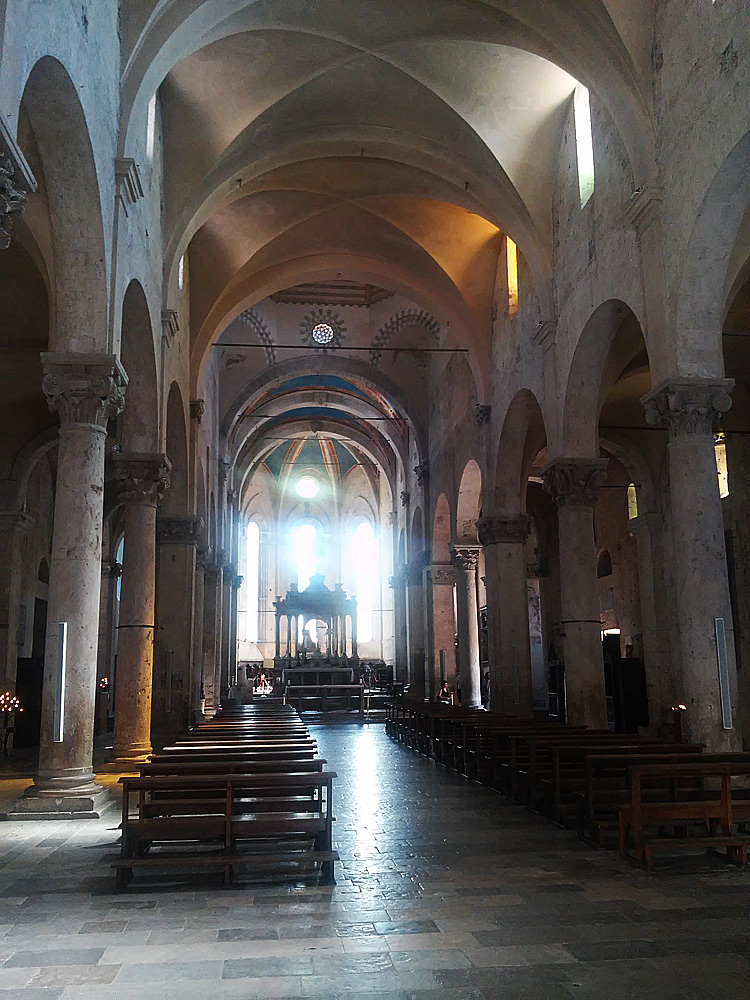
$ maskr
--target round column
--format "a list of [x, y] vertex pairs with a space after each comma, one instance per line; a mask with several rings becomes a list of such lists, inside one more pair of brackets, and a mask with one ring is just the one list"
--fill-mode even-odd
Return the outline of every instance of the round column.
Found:
[[560, 565], [561, 627], [565, 673], [566, 719], [571, 724], [607, 728], [606, 701], [594, 529], [594, 508], [599, 487], [606, 477], [607, 459], [558, 458], [543, 469], [544, 488], [552, 495], [558, 510], [559, 551]]
[[479, 538], [484, 548], [486, 581], [488, 596], [488, 621], [490, 656], [490, 686], [492, 710], [525, 718], [533, 717], [533, 694], [529, 632], [527, 571], [524, 547], [530, 532], [530, 521], [526, 514], [486, 517], [478, 522]]
[[736, 729], [737, 683], [733, 623], [729, 590], [723, 520], [714, 448], [713, 426], [717, 418], [731, 407], [732, 379], [682, 378], [663, 383], [642, 399], [648, 423], [667, 428], [671, 518], [674, 540], [674, 570], [681, 667], [677, 681], [679, 699], [687, 706], [682, 732], [688, 739], [704, 743], [712, 750], [739, 750], [739, 736]]
[[454, 604], [453, 597], [456, 575], [453, 565], [434, 563], [427, 567], [424, 574], [425, 584], [425, 616], [429, 631], [428, 690], [425, 695], [431, 699], [436, 698], [443, 680], [447, 680], [451, 689], [455, 689], [456, 677]]
[[479, 552], [479, 546], [457, 545], [452, 547], [451, 553], [456, 572], [456, 595], [459, 667], [461, 683], [461, 703], [463, 707], [481, 708], [481, 684], [477, 582], [476, 577]]
[[32, 818], [97, 817], [108, 802], [108, 795], [93, 780], [93, 746], [100, 591], [106, 423], [123, 409], [127, 378], [115, 355], [46, 353], [42, 354], [43, 386], [51, 410], [58, 413], [60, 421], [43, 690], [39, 766], [33, 786], [16, 805], [12, 814]]
[[124, 504], [124, 521], [125, 529], [118, 643], [117, 689], [115, 693], [114, 766], [127, 767], [145, 761], [151, 752], [151, 730], [156, 576], [156, 511], [169, 484], [170, 463], [165, 455], [135, 454], [118, 455], [115, 470], [120, 486], [120, 496]]

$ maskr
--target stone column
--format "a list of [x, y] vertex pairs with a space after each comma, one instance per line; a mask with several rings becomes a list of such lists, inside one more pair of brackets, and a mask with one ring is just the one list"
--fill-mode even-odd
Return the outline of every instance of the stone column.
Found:
[[198, 708], [199, 692], [195, 693], [192, 664], [195, 605], [196, 552], [203, 530], [203, 519], [188, 515], [162, 515], [156, 521], [157, 557], [157, 572], [156, 633], [152, 730], [155, 743], [161, 743], [186, 730], [190, 726], [192, 709]]
[[[97, 667], [98, 614], [100, 593], [106, 423], [123, 409], [127, 378], [115, 355], [47, 353], [41, 355], [44, 374], [42, 385], [52, 411], [58, 413], [60, 422], [43, 691], [39, 767], [33, 786], [15, 806], [12, 815], [31, 818], [97, 818], [110, 797], [93, 780], [93, 737]], [[61, 660], [65, 665], [63, 687], [59, 684]], [[67, 636], [65, 648], [57, 648], [63, 634]], [[62, 732], [54, 722], [62, 714]]]
[[204, 567], [204, 614], [203, 635], [204, 671], [204, 689], [206, 700], [206, 713], [213, 714], [219, 709], [219, 692], [216, 686], [216, 673], [218, 664], [217, 649], [220, 636], [221, 586], [222, 571], [221, 566], [212, 561]]
[[394, 670], [394, 680], [400, 683], [406, 683], [408, 675], [407, 648], [406, 588], [403, 567], [389, 578], [389, 584], [393, 590], [394, 604], [395, 655]]
[[24, 535], [34, 520], [19, 510], [0, 510], [0, 678], [1, 690], [15, 692], [17, 661], [17, 637], [21, 587], [21, 572], [22, 544]]
[[530, 650], [528, 602], [528, 586], [525, 551], [524, 547], [530, 532], [530, 521], [526, 513], [517, 515], [485, 517], [478, 522], [479, 538], [484, 548], [486, 585], [488, 598], [491, 709], [495, 711], [526, 718], [533, 717], [533, 691]]
[[456, 544], [451, 550], [453, 562], [456, 569], [456, 596], [459, 670], [461, 683], [461, 703], [463, 707], [481, 707], [481, 686], [477, 581], [476, 577], [479, 552], [479, 545]]
[[192, 661], [190, 698], [191, 722], [202, 715], [201, 701], [205, 698], [205, 668], [203, 632], [205, 611], [205, 572], [207, 553], [206, 548], [197, 548], [194, 581], [194, 607]]
[[[122, 565], [116, 562], [103, 561], [101, 565], [101, 586], [99, 620], [98, 659], [98, 679], [107, 678], [109, 685], [107, 697], [107, 710], [115, 681], [115, 655], [117, 585], [122, 571]], [[98, 719], [101, 730], [106, 731], [107, 717]]]
[[606, 729], [607, 719], [594, 529], [594, 508], [599, 487], [606, 477], [607, 459], [557, 458], [542, 473], [545, 488], [552, 496], [558, 508], [562, 653], [565, 670], [566, 717], [568, 723]]
[[657, 513], [639, 513], [638, 517], [628, 521], [628, 531], [636, 539], [644, 662], [648, 695], [650, 730], [659, 735], [665, 735], [668, 711], [676, 702], [670, 640], [675, 626], [670, 620], [665, 591], [664, 573], [663, 518]]
[[[648, 423], [667, 428], [671, 516], [674, 539], [674, 567], [681, 666], [677, 696], [687, 707], [682, 731], [688, 739], [706, 743], [710, 750], [739, 749], [739, 734], [733, 723], [737, 707], [737, 683], [733, 623], [730, 600], [722, 510], [718, 486], [713, 433], [714, 421], [731, 407], [732, 379], [685, 378], [664, 382], [642, 399]], [[722, 621], [726, 644], [717, 643], [717, 619]]]
[[128, 453], [117, 456], [114, 470], [120, 485], [120, 497], [124, 504], [124, 542], [118, 644], [117, 685], [115, 694], [114, 758], [108, 768], [124, 769], [145, 761], [151, 752], [151, 728], [156, 590], [156, 511], [169, 484], [170, 463], [165, 454]]
[[[447, 680], [451, 689], [455, 691], [456, 681], [454, 601], [453, 596], [456, 574], [453, 564], [429, 564], [424, 571], [425, 589], [425, 610], [431, 633], [431, 657], [428, 669], [428, 686], [427, 697], [434, 699], [437, 695], [443, 679]], [[443, 675], [443, 662], [445, 671], [445, 679]]]
[[229, 683], [230, 687], [237, 685], [237, 671], [238, 665], [237, 650], [238, 602], [239, 594], [243, 581], [243, 576], [236, 573], [231, 582], [230, 644], [229, 651]]
[[411, 658], [411, 693], [418, 698], [424, 698], [426, 688], [425, 669], [426, 665], [425, 644], [424, 602], [422, 585], [423, 581], [424, 559], [416, 559], [407, 565], [406, 574], [408, 593], [409, 647]]

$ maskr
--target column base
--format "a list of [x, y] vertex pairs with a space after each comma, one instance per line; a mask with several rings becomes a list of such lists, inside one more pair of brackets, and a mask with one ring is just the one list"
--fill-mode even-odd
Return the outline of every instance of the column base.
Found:
[[108, 774], [121, 773], [133, 773], [139, 771], [141, 766], [147, 763], [152, 752], [151, 743], [134, 746], [124, 750], [115, 749], [113, 758], [100, 766], [99, 772]]
[[80, 783], [77, 787], [72, 786], [69, 779], [57, 779], [51, 778], [30, 786], [7, 814], [8, 820], [67, 820], [98, 819], [116, 804], [109, 791], [92, 780]]

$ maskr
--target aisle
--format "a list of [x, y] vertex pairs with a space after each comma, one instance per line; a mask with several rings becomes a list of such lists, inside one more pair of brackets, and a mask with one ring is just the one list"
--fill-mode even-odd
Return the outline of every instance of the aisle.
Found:
[[588, 849], [569, 833], [391, 742], [379, 725], [314, 726], [321, 752], [338, 772], [335, 835], [342, 858], [336, 889], [286, 886], [134, 892], [113, 897], [111, 878], [101, 858], [116, 840], [118, 816], [90, 823], [0, 823], [0, 891], [3, 897], [0, 942], [0, 998], [20, 1000], [206, 1000], [308, 997], [401, 1000], [527, 1000], [618, 1000], [629, 996], [667, 1000], [716, 997], [748, 1000], [750, 937], [750, 875], [711, 865], [695, 876], [649, 875], [620, 861], [616, 854]]

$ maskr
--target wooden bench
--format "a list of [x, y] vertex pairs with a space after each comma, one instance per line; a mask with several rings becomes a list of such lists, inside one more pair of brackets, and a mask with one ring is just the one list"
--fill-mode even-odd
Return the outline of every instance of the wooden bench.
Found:
[[[636, 858], [652, 869], [656, 851], [697, 848], [715, 851], [725, 847], [729, 860], [746, 863], [750, 837], [736, 832], [735, 824], [750, 821], [750, 800], [747, 796], [748, 789], [733, 787], [732, 778], [750, 776], [750, 762], [745, 754], [727, 754], [724, 760], [684, 762], [674, 759], [657, 763], [636, 763], [629, 766], [629, 802], [619, 808], [620, 851], [626, 856], [631, 835]], [[670, 794], [659, 801], [650, 801], [647, 787], [649, 779], [662, 779], [670, 784]], [[669, 826], [682, 834], [670, 837], [654, 836], [647, 832], [648, 828]], [[698, 823], [707, 830], [707, 836], [689, 836], [688, 831]]]
[[[320, 864], [319, 884], [334, 885], [333, 864], [339, 857], [332, 849], [332, 771], [295, 773], [156, 775], [120, 778], [123, 789], [121, 858], [111, 863], [116, 872], [116, 891], [124, 889], [137, 869], [213, 867], [224, 871], [225, 882], [231, 880], [236, 867], [270, 868], [295, 862], [305, 865]], [[220, 844], [220, 851], [208, 853], [195, 848], [206, 843]], [[138, 794], [137, 814], [130, 814], [130, 797]], [[255, 849], [238, 851], [238, 843]]]

